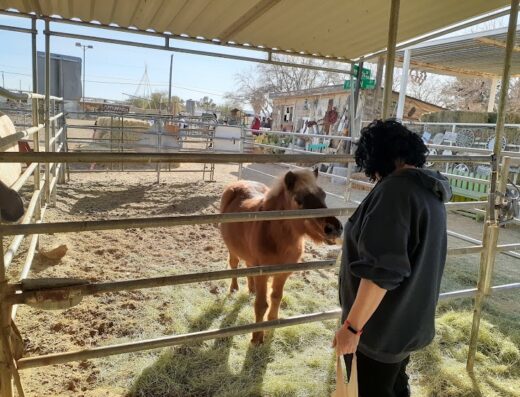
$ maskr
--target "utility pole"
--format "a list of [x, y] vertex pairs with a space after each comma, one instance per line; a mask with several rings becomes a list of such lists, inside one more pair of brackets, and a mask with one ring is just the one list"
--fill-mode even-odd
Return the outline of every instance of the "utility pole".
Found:
[[168, 105], [168, 112], [173, 113], [172, 104], [172, 76], [173, 58], [173, 54], [171, 54], [170, 65], [169, 85]]
[[2, 87], [5, 88], [5, 78], [4, 71], [2, 71]]
[[77, 47], [82, 47], [83, 49], [83, 79], [82, 92], [83, 108], [83, 112], [85, 112], [85, 86], [86, 66], [86, 59], [85, 57], [86, 53], [86, 49], [93, 49], [93, 45], [84, 45], [79, 42], [75, 42]]

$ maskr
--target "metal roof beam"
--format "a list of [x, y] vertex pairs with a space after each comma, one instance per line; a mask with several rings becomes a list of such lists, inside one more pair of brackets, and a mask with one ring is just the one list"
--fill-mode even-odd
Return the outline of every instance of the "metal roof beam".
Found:
[[[433, 71], [437, 71], [441, 74], [446, 74], [458, 76], [473, 77], [479, 76], [481, 77], [492, 78], [496, 76], [496, 74], [484, 72], [472, 71], [460, 68], [443, 66], [438, 64], [431, 64], [426, 62], [414, 61], [413, 58], [410, 64], [413, 68], [416, 68], [422, 70]], [[399, 62], [402, 63], [403, 62], [403, 58], [399, 56]]]
[[[501, 41], [499, 40], [491, 39], [487, 37], [482, 37], [477, 39], [477, 41], [483, 44], [486, 44], [494, 46], [501, 48], [506, 48], [506, 42]], [[515, 52], [520, 52], [520, 46], [513, 46], [512, 51]]]
[[260, 0], [243, 15], [220, 34], [221, 41], [225, 42], [229, 40], [233, 35], [238, 33], [242, 31], [245, 27], [252, 23], [264, 15], [264, 14], [281, 1], [282, 0]]
[[[164, 33], [138, 29], [130, 29], [118, 26], [66, 19], [55, 17], [45, 17], [51, 22], [87, 27], [97, 29], [102, 29], [107, 30], [165, 38], [172, 40], [176, 40], [192, 42], [202, 44], [209, 44], [217, 46], [254, 51], [270, 54], [275, 54], [320, 60], [345, 64], [350, 64], [351, 60], [344, 58], [327, 57], [318, 55], [313, 55], [309, 53], [293, 52], [289, 52], [282, 50], [278, 50], [267, 48], [251, 46], [246, 46], [239, 44], [234, 44], [216, 41], [209, 39], [203, 39], [191, 37]], [[13, 17], [34, 18], [33, 14], [2, 10], [0, 10], [0, 15], [5, 15]], [[38, 19], [43, 19], [41, 16], [37, 15]], [[115, 8], [111, 12], [115, 12]]]
[[[235, 60], [276, 65], [281, 66], [307, 69], [330, 72], [342, 74], [350, 74], [349, 70], [340, 69], [320, 66], [302, 64], [257, 58], [220, 53], [182, 48], [178, 47], [171, 47], [167, 44], [161, 45], [114, 39], [78, 34], [53, 31], [48, 30], [48, 33], [52, 36], [101, 42], [120, 45], [170, 51], [180, 53], [184, 53], [196, 55], [216, 57]], [[166, 38], [165, 42], [168, 42], [168, 38]]]
[[[510, 7], [472, 19], [464, 23], [459, 23], [430, 33], [421, 37], [401, 43], [396, 47], [396, 50], [401, 50], [413, 47], [417, 45], [436, 38], [441, 37], [449, 33], [452, 33], [490, 20], [509, 15], [510, 11]], [[382, 49], [382, 50], [362, 56], [353, 61], [366, 61], [381, 55], [385, 55], [387, 51], [386, 49]]]

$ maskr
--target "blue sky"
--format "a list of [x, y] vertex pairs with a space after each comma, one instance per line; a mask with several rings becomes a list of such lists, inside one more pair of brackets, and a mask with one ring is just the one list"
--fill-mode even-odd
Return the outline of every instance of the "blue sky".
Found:
[[[128, 99], [123, 93], [134, 94], [141, 79], [146, 63], [152, 91], [167, 91], [168, 87], [170, 56], [172, 52], [101, 43], [93, 41], [82, 41], [83, 44], [93, 45], [94, 49], [86, 50], [86, 96], [116, 99]], [[212, 57], [174, 53], [173, 76], [173, 95], [177, 95], [185, 99], [199, 99], [207, 95], [218, 103], [223, 103], [223, 93], [236, 90], [235, 74], [253, 67], [254, 63]], [[31, 90], [31, 38], [29, 34], [0, 30], [0, 41], [2, 49], [0, 53], [0, 85], [3, 71], [6, 88]], [[135, 40], [155, 44], [165, 44], [162, 39], [139, 35], [86, 28], [63, 24], [51, 23], [51, 30], [88, 34], [125, 40]], [[79, 40], [56, 37], [51, 37], [51, 52], [73, 56], [82, 57], [82, 49], [74, 45]], [[0, 24], [30, 28], [30, 19], [0, 16]], [[170, 45], [180, 47], [207, 50], [213, 46], [173, 40]], [[262, 55], [255, 52], [226, 48], [219, 51], [229, 53], [257, 57]], [[38, 51], [44, 51], [43, 21], [38, 21]]]

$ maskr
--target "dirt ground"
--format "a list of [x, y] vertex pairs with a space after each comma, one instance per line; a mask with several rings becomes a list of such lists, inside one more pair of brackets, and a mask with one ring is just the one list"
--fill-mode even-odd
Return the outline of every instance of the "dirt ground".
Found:
[[[24, 306], [19, 308], [16, 323], [24, 338], [26, 356], [31, 356], [82, 349], [188, 332], [193, 328], [187, 325], [205, 309], [197, 306], [196, 294], [203, 294], [206, 301], [227, 299], [227, 281], [175, 287], [166, 287], [127, 292], [102, 294], [86, 298], [78, 305], [65, 311], [43, 311]], [[117, 280], [226, 269], [227, 252], [215, 225], [198, 225], [166, 228], [135, 229], [49, 235], [42, 236], [40, 246], [47, 249], [62, 244], [68, 245], [68, 252], [61, 261], [52, 261], [37, 256], [30, 277], [73, 277], [96, 281]], [[156, 183], [156, 173], [73, 173], [69, 183], [59, 186], [57, 205], [46, 212], [46, 222], [115, 219], [121, 218], [216, 213], [223, 186], [237, 178], [237, 165], [219, 165], [216, 170], [216, 182], [202, 182], [200, 174], [182, 173], [162, 173], [160, 185]], [[126, 396], [139, 374], [157, 360], [161, 351], [154, 350], [22, 371], [22, 380], [27, 396]], [[336, 307], [335, 272], [319, 272], [324, 283], [309, 285], [308, 274], [294, 274], [289, 281], [289, 292], [302, 284], [317, 293], [308, 306], [317, 311]], [[475, 284], [478, 256], [470, 256], [463, 264], [466, 271], [459, 279], [449, 278], [442, 290]], [[480, 239], [482, 224], [466, 217], [450, 214], [449, 228]], [[287, 169], [279, 166], [256, 165], [247, 167], [242, 177], [270, 184], [273, 179], [263, 174], [280, 174]], [[501, 255], [496, 266], [504, 270], [500, 279], [507, 282], [519, 281], [520, 271], [515, 259]], [[304, 260], [335, 258], [340, 250], [338, 246], [317, 246], [308, 243]], [[328, 196], [329, 206], [344, 206], [344, 186], [333, 184], [322, 177], [323, 188], [337, 196]], [[10, 270], [13, 279], [19, 274], [27, 247], [26, 242]], [[518, 242], [520, 235], [516, 228], [504, 229], [501, 240], [505, 242]], [[446, 271], [460, 272], [460, 262], [449, 259]], [[450, 247], [470, 245], [450, 238]], [[364, 193], [358, 191], [352, 198], [361, 199]], [[282, 304], [282, 317], [288, 313]], [[252, 322], [252, 318], [245, 316], [245, 322]]]

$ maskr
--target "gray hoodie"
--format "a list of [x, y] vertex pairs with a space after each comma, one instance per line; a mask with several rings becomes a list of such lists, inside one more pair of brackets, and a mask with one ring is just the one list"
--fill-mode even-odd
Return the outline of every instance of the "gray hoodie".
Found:
[[361, 353], [375, 360], [385, 363], [396, 363], [402, 361], [413, 351], [428, 345], [434, 337], [434, 317], [447, 250], [446, 212], [443, 203], [451, 199], [451, 191], [447, 179], [437, 172], [419, 169], [403, 169], [385, 178], [377, 184], [346, 223], [342, 260], [339, 278], [339, 295], [343, 313], [342, 320], [346, 318], [354, 302], [361, 278], [368, 279], [388, 291], [377, 309], [365, 326], [358, 348]]

